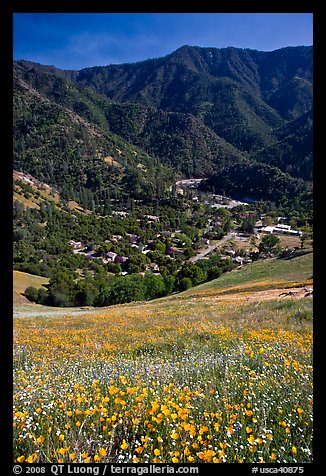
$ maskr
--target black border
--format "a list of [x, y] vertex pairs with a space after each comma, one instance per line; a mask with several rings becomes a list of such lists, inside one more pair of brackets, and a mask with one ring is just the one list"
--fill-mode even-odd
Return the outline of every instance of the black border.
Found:
[[[325, 53], [322, 47], [322, 34], [325, 29], [320, 1], [299, 2], [282, 1], [264, 2], [237, 0], [222, 3], [200, 2], [194, 6], [163, 3], [147, 2], [124, 2], [121, 9], [121, 3], [93, 1], [89, 3], [61, 1], [45, 1], [41, 4], [36, 1], [17, 0], [9, 2], [0, 2], [0, 91], [3, 96], [1, 111], [2, 118], [0, 131], [1, 143], [0, 203], [1, 207], [1, 288], [2, 352], [2, 388], [0, 400], [2, 410], [0, 427], [3, 438], [2, 451], [8, 471], [3, 474], [12, 474], [13, 461], [12, 436], [12, 347], [13, 332], [12, 327], [12, 147], [12, 101], [13, 13], [166, 13], [313, 13], [314, 29], [314, 394], [317, 405], [314, 414], [314, 463], [303, 465], [305, 470], [303, 474], [318, 474], [323, 460], [323, 436], [320, 367], [324, 356], [321, 352], [322, 334], [322, 290], [321, 277], [324, 271], [322, 267], [323, 197], [319, 196], [322, 188], [322, 171], [323, 149], [319, 152], [322, 123], [322, 108], [323, 76], [321, 70]], [[218, 465], [218, 473], [234, 471], [241, 474], [251, 474], [251, 464], [233, 465]], [[205, 470], [212, 470], [212, 464], [200, 465], [199, 475]], [[260, 465], [266, 467], [277, 467], [282, 465]], [[43, 465], [48, 468], [46, 474], [51, 474], [49, 470], [51, 465]]]

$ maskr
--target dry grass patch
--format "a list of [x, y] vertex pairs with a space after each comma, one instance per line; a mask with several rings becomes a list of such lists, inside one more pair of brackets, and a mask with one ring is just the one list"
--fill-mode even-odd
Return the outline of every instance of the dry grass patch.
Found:
[[26, 304], [31, 302], [25, 297], [22, 295], [27, 287], [32, 286], [38, 289], [49, 282], [48, 278], [33, 275], [19, 271], [13, 270], [13, 304], [15, 305], [20, 304]]

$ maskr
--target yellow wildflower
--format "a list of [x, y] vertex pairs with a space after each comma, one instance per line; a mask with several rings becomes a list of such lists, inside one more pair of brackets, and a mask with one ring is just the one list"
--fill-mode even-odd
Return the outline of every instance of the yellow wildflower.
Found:
[[103, 448], [102, 447], [99, 451], [100, 456], [103, 458], [107, 455], [107, 451]]
[[120, 446], [121, 449], [126, 450], [129, 446], [129, 444], [125, 441], [127, 440], [123, 439], [123, 442]]
[[60, 448], [58, 451], [59, 454], [63, 455], [69, 451], [67, 448]]
[[185, 456], [189, 456], [190, 455], [190, 451], [188, 447], [187, 446], [184, 450], [184, 454]]

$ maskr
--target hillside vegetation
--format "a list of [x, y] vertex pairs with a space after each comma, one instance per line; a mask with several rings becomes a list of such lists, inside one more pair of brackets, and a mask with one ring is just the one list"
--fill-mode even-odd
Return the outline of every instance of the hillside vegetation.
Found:
[[[311, 185], [312, 171], [312, 47], [285, 48], [271, 52], [228, 48], [221, 49], [184, 46], [166, 57], [130, 64], [95, 67], [72, 72], [24, 61], [14, 62], [15, 92], [14, 96], [15, 168], [27, 172], [48, 183], [63, 188], [70, 198], [79, 201], [82, 193], [94, 194], [90, 199], [107, 200], [104, 191], [122, 198], [126, 193], [139, 198], [141, 194], [149, 198], [167, 195], [173, 178], [173, 172], [188, 177], [207, 177], [220, 172], [227, 174], [230, 167], [240, 164], [265, 164], [264, 174], [274, 180], [275, 173], [282, 171], [297, 189], [304, 190]], [[102, 159], [110, 155], [119, 167], [113, 167]], [[232, 176], [224, 191], [229, 195], [232, 191]], [[279, 192], [276, 185], [271, 192]]]
[[313, 253], [309, 253], [295, 258], [286, 260], [274, 258], [256, 262], [228, 273], [223, 274], [220, 278], [198, 286], [181, 294], [182, 296], [189, 297], [200, 294], [212, 293], [216, 295], [228, 292], [254, 291], [258, 290], [279, 288], [280, 289], [299, 286], [304, 286], [312, 283], [313, 275]]
[[[127, 304], [99, 310], [59, 310], [34, 314], [25, 311], [25, 318], [14, 319], [14, 456], [18, 462], [96, 462], [147, 463], [263, 462], [302, 463], [312, 461], [312, 299], [299, 294], [295, 297], [274, 295], [262, 300], [260, 290], [272, 285], [280, 293], [287, 286], [311, 283], [311, 259], [307, 255], [284, 262], [274, 261], [273, 277], [268, 283], [268, 273], [271, 263], [265, 262], [265, 270], [252, 265], [238, 272], [233, 271], [219, 280], [185, 293], [153, 302]], [[245, 291], [250, 288], [252, 301], [247, 302], [240, 288], [246, 277]], [[290, 271], [291, 281], [284, 283], [283, 271]], [[260, 272], [262, 277], [258, 287], [256, 282]], [[228, 292], [228, 299], [219, 299]], [[30, 427], [35, 428], [30, 438]]]

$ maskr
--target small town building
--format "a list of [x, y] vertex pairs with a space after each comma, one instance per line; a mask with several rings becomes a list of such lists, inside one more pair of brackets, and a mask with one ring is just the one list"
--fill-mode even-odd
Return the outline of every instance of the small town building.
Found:
[[149, 220], [147, 221], [153, 222], [157, 222], [161, 219], [157, 216], [152, 215], [148, 215], [145, 217]]
[[264, 233], [273, 234], [283, 234], [295, 236], [301, 236], [302, 232], [297, 230], [293, 230], [290, 225], [279, 224], [275, 226], [268, 226], [262, 227], [260, 231]]
[[110, 251], [106, 253], [106, 259], [109, 261], [114, 261], [117, 255], [117, 253], [111, 252]]

